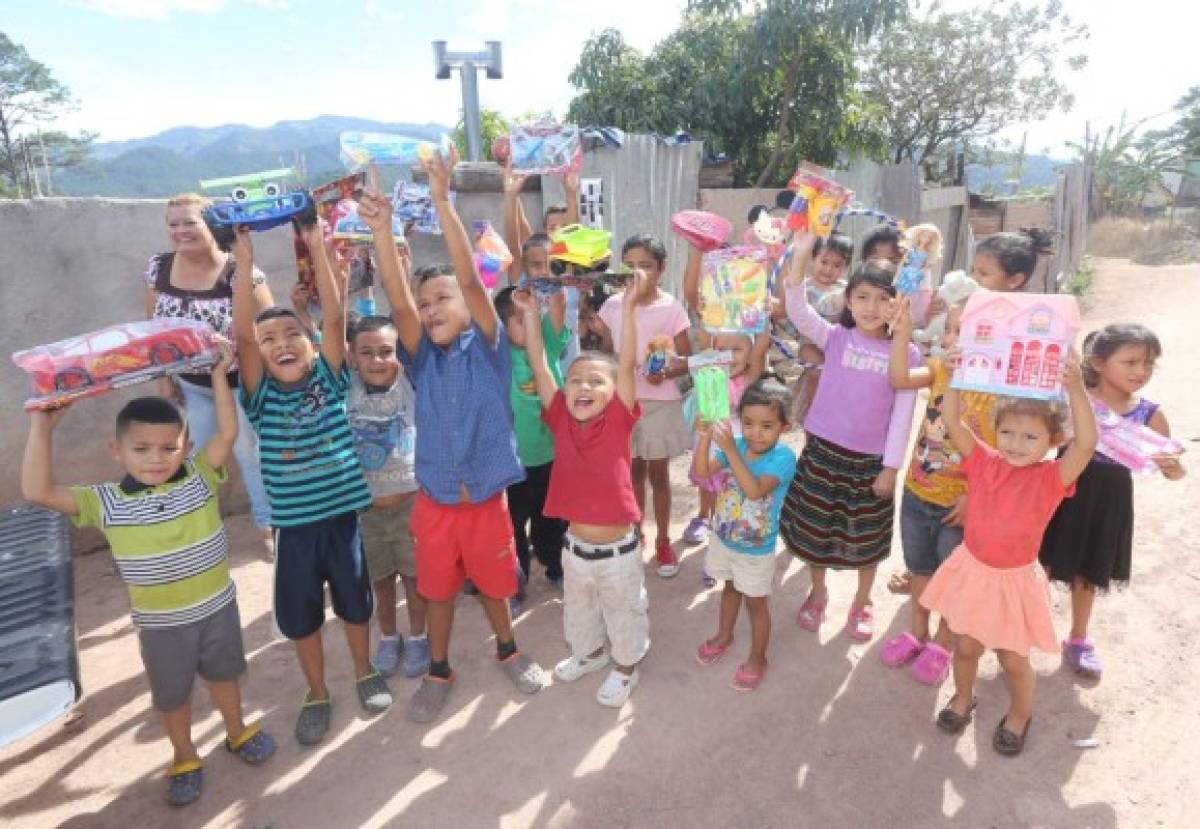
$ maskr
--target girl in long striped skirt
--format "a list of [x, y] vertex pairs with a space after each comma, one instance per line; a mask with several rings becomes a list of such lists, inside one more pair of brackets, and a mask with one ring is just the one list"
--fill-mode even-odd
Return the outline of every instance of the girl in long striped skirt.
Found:
[[[823, 377], [804, 424], [807, 441], [781, 512], [780, 533], [790, 551], [809, 565], [813, 586], [796, 619], [805, 630], [818, 631], [828, 603], [827, 568], [858, 570], [858, 586], [848, 614], [846, 628], [852, 639], [867, 640], [874, 634], [870, 593], [878, 564], [890, 552], [897, 471], [903, 463], [916, 392], [893, 390], [888, 375], [891, 346], [887, 328], [894, 296], [894, 265], [886, 260], [870, 259], [860, 265], [849, 280], [839, 325], [824, 320], [809, 304], [801, 279], [812, 250], [813, 237], [800, 237], [795, 242], [792, 271], [784, 291], [788, 316], [801, 333], [825, 352]], [[917, 365], [921, 358], [915, 346], [908, 346], [909, 365]]]

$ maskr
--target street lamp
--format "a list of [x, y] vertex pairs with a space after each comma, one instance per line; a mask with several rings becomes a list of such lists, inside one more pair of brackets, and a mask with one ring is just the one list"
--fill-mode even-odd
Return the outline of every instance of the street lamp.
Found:
[[480, 68], [484, 70], [488, 79], [502, 79], [501, 43], [497, 41], [485, 41], [485, 50], [476, 52], [451, 52], [446, 49], [446, 41], [433, 41], [435, 64], [435, 78], [439, 80], [449, 79], [452, 70], [458, 69], [461, 79], [463, 108], [469, 161], [480, 161], [482, 156], [482, 136], [476, 71]]

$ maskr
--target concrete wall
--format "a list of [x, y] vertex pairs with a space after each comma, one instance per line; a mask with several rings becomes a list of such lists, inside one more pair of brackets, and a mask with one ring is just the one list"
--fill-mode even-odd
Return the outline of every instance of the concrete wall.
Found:
[[[28, 391], [27, 377], [8, 357], [15, 351], [115, 324], [145, 318], [143, 273], [151, 255], [169, 248], [164, 226], [164, 200], [47, 199], [0, 201], [0, 471], [0, 505], [19, 501], [19, 467], [28, 424], [22, 406]], [[82, 401], [72, 409], [60, 427], [56, 446], [57, 472], [64, 484], [109, 479], [118, 473], [106, 447], [116, 412], [127, 399], [152, 392], [153, 385], [143, 385]], [[286, 225], [254, 236], [256, 262], [266, 273], [276, 301], [286, 305], [295, 274], [291, 230]], [[459, 194], [458, 206], [465, 222], [486, 218], [501, 227], [501, 197], [497, 194]], [[442, 237], [417, 235], [413, 247], [417, 265], [446, 260]], [[233, 481], [224, 493], [227, 510], [242, 511], [246, 503], [239, 483]], [[541, 214], [541, 194], [526, 194], [525, 210], [533, 217]]]

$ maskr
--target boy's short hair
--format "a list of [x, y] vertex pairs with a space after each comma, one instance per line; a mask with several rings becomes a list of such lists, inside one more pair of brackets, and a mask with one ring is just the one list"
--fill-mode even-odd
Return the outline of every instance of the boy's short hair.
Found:
[[121, 438], [133, 424], [140, 423], [158, 425], [177, 425], [181, 430], [186, 429], [186, 417], [183, 411], [173, 402], [161, 396], [146, 396], [133, 399], [124, 405], [116, 417], [116, 437]]
[[568, 209], [566, 205], [562, 203], [558, 203], [547, 207], [544, 212], [543, 227], [551, 216], [560, 214], [564, 215], [568, 213]]
[[619, 362], [615, 356], [606, 352], [594, 350], [581, 350], [568, 367], [568, 372], [577, 364], [581, 362], [596, 362], [603, 363], [611, 372], [615, 380], [619, 371]]
[[788, 411], [790, 406], [790, 395], [786, 387], [774, 379], [760, 379], [746, 388], [738, 404], [738, 416], [749, 406], [766, 406], [771, 407], [784, 425], [789, 423]]
[[394, 323], [390, 316], [378, 315], [367, 315], [355, 319], [348, 327], [347, 340], [352, 346], [358, 334], [380, 331], [389, 328], [395, 329]]
[[521, 245], [521, 253], [524, 257], [532, 248], [539, 247], [544, 247], [548, 249], [552, 246], [553, 242], [551, 238], [547, 233], [542, 232], [538, 232], [533, 234]]
[[296, 321], [309, 339], [313, 339], [313, 332], [310, 328], [292, 309], [277, 305], [265, 309], [258, 314], [254, 320], [254, 324], [257, 325], [274, 319], [289, 318]]
[[515, 286], [507, 286], [496, 293], [493, 299], [494, 308], [498, 317], [501, 321], [506, 323], [511, 315], [516, 313], [516, 306], [513, 300], [513, 293], [517, 290]]
[[1017, 397], [999, 397], [995, 405], [994, 414], [994, 424], [998, 430], [1004, 418], [1023, 415], [1039, 419], [1046, 425], [1052, 441], [1061, 438], [1064, 433], [1067, 414], [1065, 406], [1061, 402]]
[[418, 287], [433, 279], [445, 276], [456, 276], [453, 266], [447, 263], [441, 263], [439, 264], [429, 265], [418, 268], [414, 275], [414, 281]]

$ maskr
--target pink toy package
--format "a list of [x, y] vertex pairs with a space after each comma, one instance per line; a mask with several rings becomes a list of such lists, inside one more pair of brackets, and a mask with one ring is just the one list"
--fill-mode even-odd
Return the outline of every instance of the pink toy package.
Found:
[[959, 342], [961, 360], [953, 375], [952, 386], [958, 389], [1002, 395], [1051, 400], [1062, 397], [1062, 371], [1080, 326], [1077, 302], [1073, 296], [993, 292], [979, 288], [970, 298], [962, 315]]
[[99, 395], [114, 389], [177, 373], [206, 371], [216, 363], [219, 355], [214, 331], [207, 323], [181, 319], [154, 319], [116, 325], [93, 332], [18, 352], [12, 355], [13, 361], [30, 376], [33, 391], [25, 404], [25, 410], [52, 409], [79, 398]]
[[1109, 458], [1134, 472], [1146, 475], [1156, 473], [1159, 468], [1151, 457], [1158, 454], [1179, 455], [1185, 450], [1180, 441], [1162, 435], [1147, 426], [1129, 420], [1112, 411], [1102, 402], [1092, 396], [1091, 403], [1097, 422], [1099, 437], [1097, 450]]

